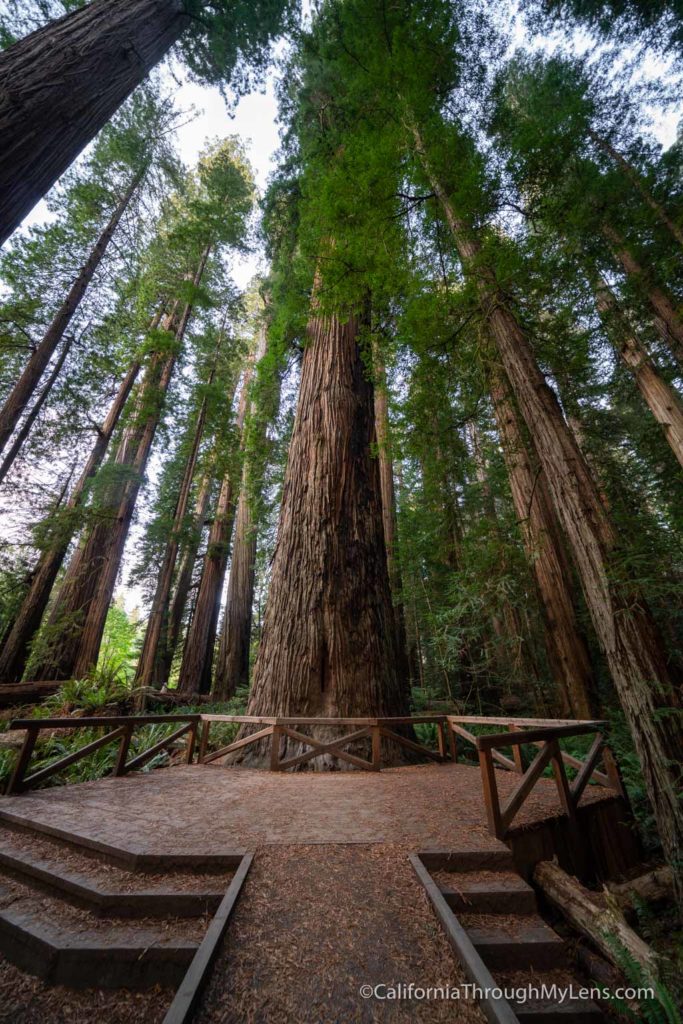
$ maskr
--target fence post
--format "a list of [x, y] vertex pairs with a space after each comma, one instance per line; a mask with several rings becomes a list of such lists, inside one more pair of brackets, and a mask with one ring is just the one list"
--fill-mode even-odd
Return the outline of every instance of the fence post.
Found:
[[372, 755], [372, 770], [381, 771], [381, 734], [379, 725], [373, 725], [371, 729]]
[[196, 720], [191, 723], [191, 728], [188, 734], [187, 750], [186, 755], [186, 764], [192, 765], [197, 736], [197, 728], [198, 724]]
[[453, 763], [457, 763], [458, 758], [457, 749], [457, 735], [454, 730], [450, 721], [448, 721], [448, 732], [450, 752]]
[[[517, 773], [523, 775], [525, 770], [524, 761], [521, 745], [517, 744], [512, 746], [513, 757]], [[508, 728], [510, 732], [519, 731], [519, 727], [514, 723], [510, 722]]]
[[203, 763], [207, 750], [211, 721], [203, 719], [202, 722], [198, 755], [198, 763]]
[[132, 737], [133, 727], [132, 723], [127, 726], [125, 731], [121, 738], [119, 749], [113, 775], [117, 777], [125, 774], [126, 769], [125, 765]]
[[280, 758], [279, 753], [281, 732], [280, 727], [275, 724], [272, 729], [271, 737], [270, 766], [270, 771], [280, 771]]
[[39, 729], [39, 725], [27, 727], [23, 744], [16, 764], [7, 788], [7, 795], [21, 792], [23, 780], [37, 739]]
[[489, 829], [498, 840], [503, 838], [499, 798], [492, 755], [490, 749], [478, 750], [482, 780], [484, 800], [486, 808]]

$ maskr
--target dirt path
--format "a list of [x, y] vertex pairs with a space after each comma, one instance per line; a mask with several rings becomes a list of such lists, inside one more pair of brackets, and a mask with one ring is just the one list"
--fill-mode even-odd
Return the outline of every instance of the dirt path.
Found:
[[281, 846], [261, 848], [250, 873], [195, 1024], [354, 1024], [358, 1022], [483, 1022], [479, 1008], [466, 999], [384, 1000], [360, 996], [360, 986], [410, 984], [456, 989], [465, 981], [424, 893], [414, 875], [403, 846], [352, 845]]

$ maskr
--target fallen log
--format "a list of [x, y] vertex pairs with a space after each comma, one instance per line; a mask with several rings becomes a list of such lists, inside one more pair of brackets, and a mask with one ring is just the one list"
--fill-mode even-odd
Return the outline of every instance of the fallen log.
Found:
[[0, 683], [0, 707], [9, 707], [37, 703], [56, 693], [63, 683], [59, 681], [51, 680], [47, 681], [33, 681], [21, 683]]
[[532, 878], [548, 899], [567, 919], [577, 930], [590, 939], [597, 948], [612, 964], [619, 967], [618, 957], [620, 950], [625, 950], [642, 968], [648, 977], [655, 979], [658, 972], [655, 954], [648, 944], [644, 942], [626, 922], [615, 901], [608, 898], [602, 906], [596, 900], [596, 894], [589, 891], [574, 877], [569, 875], [553, 861], [542, 861], [536, 866]]
[[615, 897], [620, 907], [627, 909], [633, 907], [635, 900], [639, 899], [645, 902], [671, 898], [673, 890], [673, 875], [670, 867], [665, 866], [649, 872], [623, 883], [608, 883], [608, 889]]

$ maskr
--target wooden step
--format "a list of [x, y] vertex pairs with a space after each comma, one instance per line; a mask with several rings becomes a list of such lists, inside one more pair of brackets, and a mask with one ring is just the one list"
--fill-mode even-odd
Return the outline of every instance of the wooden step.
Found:
[[460, 919], [472, 943], [490, 970], [525, 970], [531, 968], [543, 970], [566, 966], [567, 958], [562, 938], [535, 915], [505, 920], [505, 927], [493, 916], [461, 914]]
[[418, 856], [428, 871], [468, 872], [484, 870], [514, 872], [514, 861], [511, 853], [501, 842], [497, 848], [480, 851], [474, 850], [457, 851], [438, 849], [421, 850]]
[[511, 1000], [510, 1004], [518, 1019], [521, 1024], [598, 1024], [604, 1020], [603, 1014], [595, 1003], [587, 999], [571, 998], [560, 1004], [542, 1000], [536, 1001], [531, 1000], [527, 1003], [521, 1004]]
[[11, 849], [4, 836], [0, 841], [0, 867], [27, 881], [46, 887], [78, 906], [85, 906], [97, 916], [112, 916], [130, 918], [153, 917], [199, 917], [216, 911], [225, 891], [199, 892], [161, 891], [155, 890], [129, 891], [103, 887], [85, 875], [64, 868], [57, 860], [44, 857], [25, 849]]
[[521, 1024], [599, 1024], [604, 1018], [599, 1006], [589, 998], [581, 998], [578, 993], [581, 989], [589, 987], [587, 983], [578, 981], [574, 975], [567, 971], [552, 971], [539, 974], [531, 973], [525, 975], [517, 972], [510, 976], [503, 972], [498, 974], [496, 979], [502, 988], [512, 995], [516, 990], [525, 989], [534, 994], [534, 998], [522, 1000], [510, 998], [509, 1002]]
[[[8, 827], [48, 836], [75, 848], [84, 853], [96, 856], [105, 861], [132, 870], [145, 870], [158, 871], [196, 868], [205, 871], [238, 869], [244, 854], [243, 850], [227, 853], [151, 853], [133, 846], [113, 845], [79, 833], [73, 830], [62, 828], [30, 817], [30, 797], [18, 799], [8, 798], [0, 809], [0, 823]], [[21, 810], [7, 810], [7, 802], [14, 808], [21, 806]]]
[[0, 908], [0, 951], [11, 963], [51, 984], [60, 984], [75, 988], [117, 988], [142, 989], [156, 985], [177, 986], [181, 981], [198, 947], [198, 943], [191, 940], [167, 937], [141, 928], [135, 935], [122, 936], [111, 930], [104, 934], [85, 931], [73, 933], [41, 918], [33, 909], [27, 909], [22, 901]]
[[457, 913], [530, 915], [538, 912], [534, 890], [518, 875], [510, 872], [478, 872], [470, 874], [466, 873], [458, 874], [452, 882], [445, 882], [443, 872], [438, 879], [440, 889], [450, 907]]

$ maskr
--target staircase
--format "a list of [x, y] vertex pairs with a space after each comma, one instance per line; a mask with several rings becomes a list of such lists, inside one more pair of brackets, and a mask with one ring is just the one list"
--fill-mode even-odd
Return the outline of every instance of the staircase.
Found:
[[72, 988], [125, 989], [143, 990], [157, 985], [174, 990], [180, 983], [227, 888], [234, 865], [234, 857], [212, 857], [212, 864], [192, 863], [193, 858], [156, 857], [150, 866], [130, 867], [130, 851], [107, 848], [101, 851], [64, 829], [55, 835], [17, 824], [7, 812], [0, 813], [0, 952], [10, 963], [50, 984], [60, 984]]
[[515, 872], [509, 852], [502, 850], [478, 868], [476, 855], [420, 854], [421, 868], [415, 858], [411, 858], [470, 980], [482, 988], [488, 988], [487, 979], [506, 993], [507, 999], [491, 1001], [482, 1007], [490, 1021], [510, 1021], [515, 1019], [522, 1024], [599, 1024], [604, 1018], [599, 1008], [592, 1000], [578, 997], [576, 990], [588, 986], [573, 975], [565, 942], [539, 915], [534, 890]]

